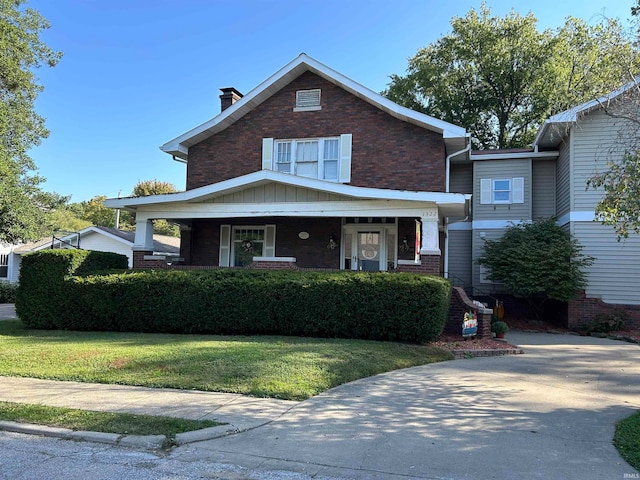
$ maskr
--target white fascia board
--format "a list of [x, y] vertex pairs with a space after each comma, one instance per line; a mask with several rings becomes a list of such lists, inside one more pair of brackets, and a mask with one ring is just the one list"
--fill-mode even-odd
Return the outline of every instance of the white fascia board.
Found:
[[422, 217], [431, 214], [438, 216], [438, 206], [432, 203], [419, 203], [406, 201], [370, 200], [358, 201], [306, 202], [302, 203], [288, 202], [278, 203], [220, 204], [214, 203], [201, 204], [185, 203], [169, 205], [152, 205], [139, 210], [136, 215], [137, 220], [144, 221], [157, 218], [187, 219], [200, 218], [272, 217], [286, 216], [291, 217], [348, 217], [355, 216], [378, 217]]
[[401, 120], [410, 122], [443, 135], [443, 138], [457, 138], [466, 136], [466, 129], [401, 106], [332, 69], [305, 54], [301, 54], [264, 81], [218, 115], [196, 127], [173, 139], [161, 146], [161, 150], [184, 160], [188, 159], [188, 147], [222, 130], [233, 123], [260, 104], [302, 73], [308, 70], [341, 87], [360, 98]]
[[475, 155], [471, 154], [470, 157], [472, 161], [493, 160], [504, 160], [527, 159], [552, 159], [558, 157], [559, 153], [558, 151], [544, 151], [542, 152], [526, 152], [508, 153], [486, 154]]
[[210, 185], [178, 193], [129, 198], [108, 199], [103, 203], [110, 208], [133, 208], [156, 204], [169, 204], [183, 202], [193, 202], [214, 196], [218, 196], [269, 182], [273, 182], [296, 187], [307, 188], [324, 192], [364, 199], [401, 200], [424, 202], [432, 202], [438, 204], [464, 204], [466, 198], [465, 194], [436, 192], [418, 192], [360, 187], [314, 179], [268, 170], [262, 170]]

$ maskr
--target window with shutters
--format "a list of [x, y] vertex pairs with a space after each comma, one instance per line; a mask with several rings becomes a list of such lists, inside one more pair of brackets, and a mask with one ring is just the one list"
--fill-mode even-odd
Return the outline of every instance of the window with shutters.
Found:
[[0, 278], [7, 278], [8, 276], [8, 267], [9, 255], [7, 254], [0, 254]]
[[313, 111], [321, 110], [320, 102], [321, 94], [321, 89], [311, 89], [309, 90], [298, 90], [296, 93], [296, 104], [293, 110], [294, 112]]
[[340, 143], [339, 138], [322, 138], [320, 139], [278, 140], [274, 141], [274, 169], [280, 172], [306, 177], [332, 181], [338, 181], [338, 171]]
[[524, 203], [524, 177], [517, 177], [515, 178], [509, 178], [493, 179], [485, 178], [480, 180], [480, 185], [481, 189], [480, 196], [480, 204], [511, 204]]

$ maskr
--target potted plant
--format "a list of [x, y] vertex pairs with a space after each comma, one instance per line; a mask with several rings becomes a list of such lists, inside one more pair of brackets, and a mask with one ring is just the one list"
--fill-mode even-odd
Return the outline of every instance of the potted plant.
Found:
[[491, 331], [496, 334], [496, 338], [503, 338], [505, 337], [505, 333], [509, 330], [508, 326], [505, 322], [501, 321], [497, 321], [491, 324]]

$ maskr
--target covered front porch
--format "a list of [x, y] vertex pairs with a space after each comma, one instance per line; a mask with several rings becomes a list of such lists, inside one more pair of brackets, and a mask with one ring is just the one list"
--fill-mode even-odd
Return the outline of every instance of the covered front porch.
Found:
[[[225, 267], [248, 268], [282, 268], [381, 271], [409, 271], [442, 275], [444, 262], [444, 228], [447, 217], [465, 217], [467, 200], [464, 195], [438, 192], [414, 192], [358, 187], [298, 177], [271, 171], [264, 170], [234, 179], [181, 193], [137, 198], [108, 200], [106, 205], [116, 208], [126, 208], [136, 213], [136, 237], [134, 247], [134, 268], [202, 268]], [[152, 244], [153, 219], [166, 219], [181, 224], [181, 241], [180, 258], [154, 255]]]

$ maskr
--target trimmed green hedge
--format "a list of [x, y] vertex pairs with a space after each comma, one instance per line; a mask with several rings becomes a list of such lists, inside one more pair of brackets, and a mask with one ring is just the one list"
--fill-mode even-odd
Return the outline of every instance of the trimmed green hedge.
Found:
[[16, 295], [16, 313], [26, 326], [34, 328], [58, 328], [58, 321], [71, 311], [70, 302], [72, 293], [68, 289], [66, 278], [72, 275], [85, 275], [114, 269], [123, 270], [128, 268], [128, 260], [126, 256], [114, 253], [82, 250], [60, 249], [44, 250], [23, 256], [21, 263], [19, 285]]
[[15, 300], [17, 288], [16, 284], [9, 283], [5, 281], [0, 281], [0, 303], [15, 303]]
[[135, 271], [126, 273], [83, 277], [68, 277], [64, 282], [64, 309], [51, 321], [57, 329], [228, 334], [262, 334], [373, 339], [422, 343], [435, 340], [443, 330], [447, 318], [451, 289], [449, 282], [441, 278], [407, 274], [330, 272], [268, 271], [222, 269], [206, 271]]

